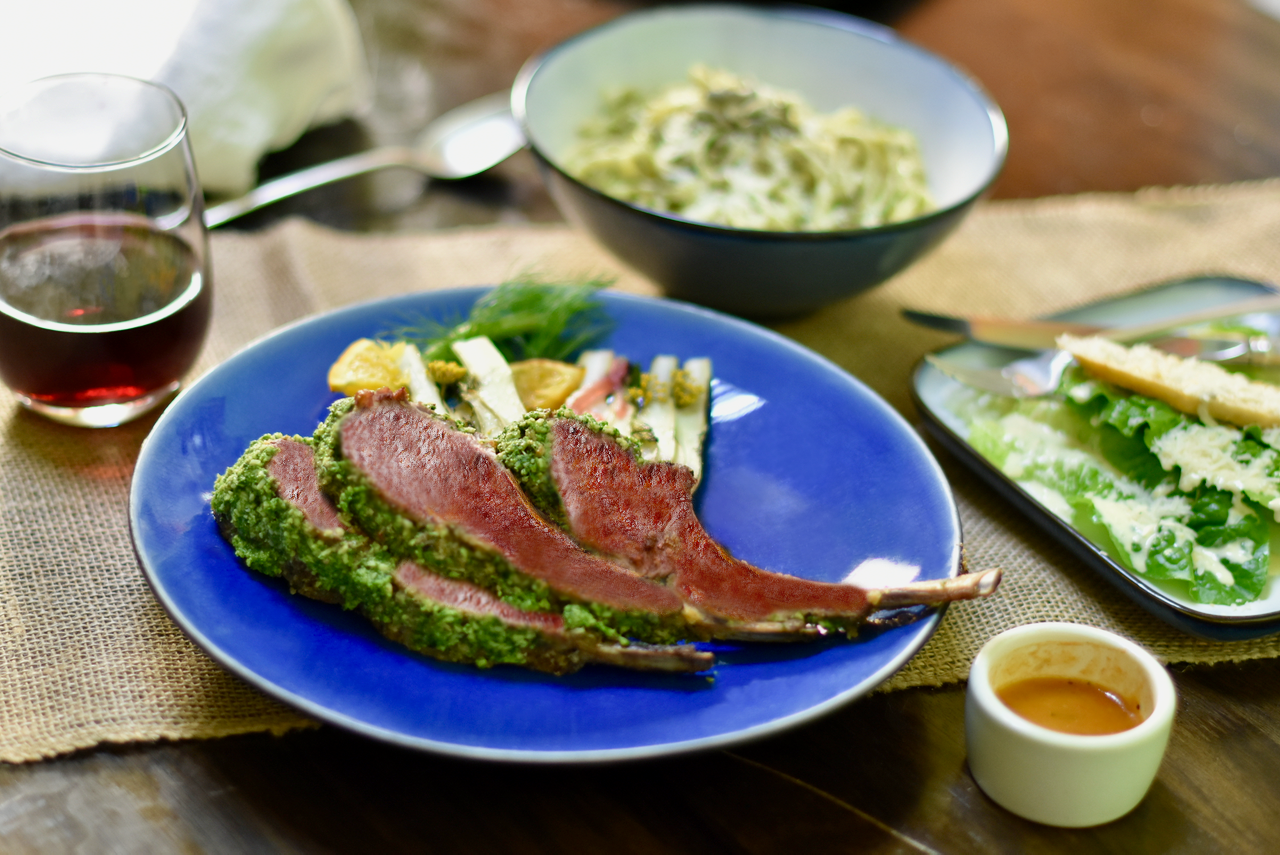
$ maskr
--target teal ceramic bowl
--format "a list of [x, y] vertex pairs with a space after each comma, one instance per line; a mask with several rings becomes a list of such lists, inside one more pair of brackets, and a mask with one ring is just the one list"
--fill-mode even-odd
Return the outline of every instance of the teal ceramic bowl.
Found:
[[[772, 317], [803, 314], [882, 283], [915, 261], [950, 233], [994, 181], [1003, 166], [1008, 146], [1007, 126], [997, 105], [974, 81], [938, 57], [897, 37], [892, 30], [840, 13], [796, 7], [774, 8], [715, 4], [660, 7], [628, 14], [564, 42], [525, 63], [513, 87], [512, 104], [552, 195], [565, 217], [586, 230], [622, 261], [658, 283], [668, 295], [745, 316]], [[645, 209], [602, 194], [570, 176], [561, 165], [582, 124], [599, 110], [603, 91], [621, 85], [652, 89], [683, 80], [695, 63], [724, 68], [774, 86], [796, 91], [821, 112], [852, 105], [880, 121], [912, 130], [919, 140], [937, 209], [916, 219], [878, 227], [830, 232], [773, 232], [715, 226]]]

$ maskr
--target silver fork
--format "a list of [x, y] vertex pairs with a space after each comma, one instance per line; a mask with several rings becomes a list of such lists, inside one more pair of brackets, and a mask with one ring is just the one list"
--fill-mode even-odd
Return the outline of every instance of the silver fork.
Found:
[[966, 366], [935, 354], [925, 356], [927, 362], [943, 373], [969, 386], [994, 394], [1016, 397], [1036, 397], [1052, 393], [1057, 389], [1063, 373], [1073, 360], [1069, 352], [1058, 350], [1047, 350], [1036, 356], [1018, 360], [998, 369]]
[[[1047, 395], [1057, 391], [1064, 371], [1074, 362], [1071, 353], [1060, 350], [1045, 350], [1034, 356], [1017, 360], [999, 368], [980, 368], [963, 365], [936, 354], [927, 355], [926, 360], [940, 371], [965, 384], [991, 393], [1021, 398]], [[1247, 360], [1251, 354], [1248, 342], [1229, 340], [1197, 340], [1195, 356], [1202, 360], [1222, 363], [1240, 359]], [[1178, 355], [1187, 356], [1194, 354], [1180, 352], [1178, 344], [1187, 339], [1171, 338], [1167, 347], [1163, 340], [1156, 340], [1149, 343]]]

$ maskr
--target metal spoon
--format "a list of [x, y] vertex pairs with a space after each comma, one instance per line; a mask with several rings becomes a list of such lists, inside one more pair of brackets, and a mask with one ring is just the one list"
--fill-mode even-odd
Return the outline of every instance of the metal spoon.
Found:
[[326, 184], [389, 167], [403, 167], [417, 170], [433, 178], [460, 179], [478, 174], [506, 159], [525, 145], [524, 135], [509, 109], [510, 94], [504, 91], [480, 98], [449, 111], [432, 121], [411, 146], [386, 146], [351, 155], [291, 173], [262, 184], [244, 196], [207, 208], [204, 217], [206, 226], [212, 228], [274, 202]]

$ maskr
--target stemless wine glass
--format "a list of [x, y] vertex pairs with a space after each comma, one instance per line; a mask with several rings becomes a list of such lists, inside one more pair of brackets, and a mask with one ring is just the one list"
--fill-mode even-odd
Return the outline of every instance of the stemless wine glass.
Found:
[[25, 407], [61, 422], [86, 427], [113, 427], [144, 414], [168, 398], [197, 359], [210, 322], [211, 284], [202, 197], [188, 140], [185, 107], [169, 89], [141, 80], [109, 74], [71, 74], [41, 79], [0, 96], [0, 377]]

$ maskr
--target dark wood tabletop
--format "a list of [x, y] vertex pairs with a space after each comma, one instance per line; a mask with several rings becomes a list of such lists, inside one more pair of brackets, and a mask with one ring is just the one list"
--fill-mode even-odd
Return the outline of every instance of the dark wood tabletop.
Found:
[[[1280, 852], [1280, 661], [1172, 669], [1182, 705], [1168, 754], [1152, 791], [1132, 814], [1100, 828], [1064, 831], [1024, 821], [995, 806], [978, 788], [965, 765], [962, 686], [873, 694], [793, 731], [726, 750], [620, 765], [548, 767], [469, 762], [404, 750], [328, 727], [283, 736], [255, 735], [185, 743], [104, 747], [41, 763], [0, 767], [0, 852], [11, 853], [90, 852], [524, 852], [697, 853], [722, 852]], [[1242, 0], [935, 0], [874, 2], [826, 4], [885, 23], [964, 68], [987, 88], [1007, 114], [1011, 155], [992, 195], [1007, 199], [1280, 176], [1280, 22]], [[261, 165], [264, 178], [391, 138], [408, 139], [432, 114], [506, 86], [529, 54], [634, 5], [586, 0], [354, 0], [377, 78], [379, 111], [366, 123], [347, 122], [315, 131]], [[278, 204], [232, 225], [251, 230], [293, 213], [351, 230], [417, 230], [456, 225], [560, 219], [524, 153], [478, 179], [425, 186], [412, 177], [355, 179]]]

